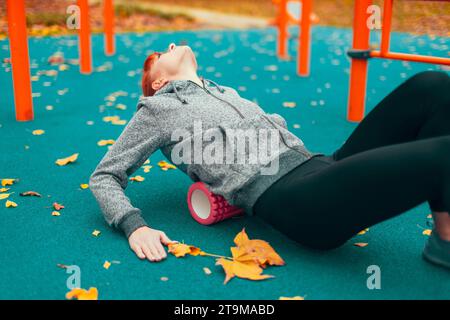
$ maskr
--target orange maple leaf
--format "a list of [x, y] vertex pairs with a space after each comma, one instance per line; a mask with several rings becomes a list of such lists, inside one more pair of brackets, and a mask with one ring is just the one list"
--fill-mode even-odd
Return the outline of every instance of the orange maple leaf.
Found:
[[87, 290], [79, 288], [75, 288], [70, 291], [66, 293], [66, 299], [71, 299], [75, 298], [78, 300], [98, 300], [98, 292], [97, 288], [93, 287], [92, 287]]
[[262, 275], [263, 270], [256, 261], [247, 261], [243, 262], [235, 260], [231, 261], [223, 258], [218, 258], [215, 265], [221, 265], [226, 273], [226, 277], [223, 284], [225, 284], [231, 279], [235, 276], [252, 280], [261, 280], [275, 277], [271, 275]]
[[233, 256], [233, 259], [239, 261], [248, 261], [253, 260], [257, 262], [260, 266], [264, 268], [268, 265], [283, 265], [285, 264], [284, 260], [280, 257], [270, 245], [267, 241], [262, 240], [258, 239], [249, 239], [244, 227], [241, 232], [236, 235], [234, 242], [238, 247], [231, 247], [231, 251]]
[[170, 243], [168, 244], [169, 252], [174, 254], [177, 257], [182, 257], [188, 254], [195, 256], [200, 255], [204, 255], [204, 253], [201, 249], [191, 245], [187, 245], [183, 243]]

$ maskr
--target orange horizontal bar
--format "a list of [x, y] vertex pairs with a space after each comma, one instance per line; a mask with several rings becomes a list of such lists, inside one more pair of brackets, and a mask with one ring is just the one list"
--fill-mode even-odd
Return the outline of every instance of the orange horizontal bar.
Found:
[[418, 55], [393, 52], [382, 53], [379, 51], [371, 51], [370, 56], [377, 58], [383, 58], [397, 60], [402, 60], [416, 62], [428, 63], [435, 64], [450, 65], [450, 58], [437, 57], [429, 56]]

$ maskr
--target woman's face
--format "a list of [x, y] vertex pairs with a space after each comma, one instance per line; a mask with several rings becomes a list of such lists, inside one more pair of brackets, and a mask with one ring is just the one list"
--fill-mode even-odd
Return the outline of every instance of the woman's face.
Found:
[[189, 46], [177, 46], [173, 43], [170, 44], [165, 52], [158, 53], [157, 57], [151, 69], [151, 79], [156, 80], [161, 77], [168, 79], [176, 75], [182, 74], [185, 70], [197, 70], [197, 62], [195, 56], [193, 52]]

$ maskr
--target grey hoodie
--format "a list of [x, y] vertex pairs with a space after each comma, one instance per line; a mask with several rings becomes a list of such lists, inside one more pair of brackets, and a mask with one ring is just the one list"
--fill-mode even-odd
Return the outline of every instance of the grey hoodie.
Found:
[[[201, 181], [207, 184], [212, 192], [222, 195], [231, 204], [244, 208], [247, 214], [252, 215], [252, 207], [260, 195], [272, 184], [300, 164], [314, 156], [323, 154], [308, 151], [301, 140], [287, 129], [285, 120], [279, 114], [267, 114], [255, 103], [242, 97], [231, 87], [221, 86], [210, 80], [202, 78], [203, 87], [190, 80], [171, 80], [152, 96], [139, 98], [137, 110], [120, 135], [101, 160], [90, 177], [89, 185], [108, 224], [123, 230], [127, 237], [138, 228], [147, 225], [141, 214], [141, 210], [133, 206], [124, 191], [128, 183], [129, 176], [142, 166], [152, 153], [159, 149], [172, 162], [174, 148], [187, 158], [182, 147], [195, 145], [196, 132], [195, 123], [201, 122], [202, 135], [210, 135], [221, 134], [225, 140], [231, 139], [227, 133], [237, 129], [266, 129], [275, 130], [279, 135], [277, 152], [272, 152], [267, 162], [253, 163], [230, 163], [225, 160], [218, 163], [199, 163], [192, 161], [178, 162], [177, 167], [185, 173], [194, 181]], [[202, 141], [202, 147], [222, 147], [224, 142], [216, 138], [209, 141]], [[270, 167], [277, 160], [277, 172], [270, 174], [262, 174], [262, 169]], [[179, 136], [179, 140], [174, 141], [174, 132], [186, 132]], [[252, 152], [248, 147], [240, 152]]]

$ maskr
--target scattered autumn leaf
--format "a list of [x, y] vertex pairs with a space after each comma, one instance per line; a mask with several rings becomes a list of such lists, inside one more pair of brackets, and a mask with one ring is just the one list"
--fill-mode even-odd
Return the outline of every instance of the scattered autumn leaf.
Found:
[[52, 211], [52, 216], [60, 216], [60, 212], [56, 211]]
[[289, 297], [284, 297], [282, 296], [278, 299], [281, 300], [305, 300], [304, 297], [299, 296]]
[[354, 243], [354, 246], [361, 247], [365, 247], [369, 244], [367, 243], [359, 242], [361, 243]]
[[52, 204], [55, 210], [58, 211], [66, 207], [63, 206], [65, 205], [60, 204], [56, 202], [55, 202]]
[[173, 254], [178, 258], [178, 257], [182, 257], [188, 254], [195, 256], [200, 255], [205, 255], [205, 253], [200, 249], [196, 247], [191, 245], [187, 245], [183, 243], [169, 243], [168, 246], [169, 250], [167, 251]]
[[210, 269], [206, 267], [204, 267], [203, 270], [205, 274], [210, 275], [212, 273]]
[[0, 200], [2, 200], [7, 198], [13, 193], [4, 193], [0, 194]]
[[109, 140], [100, 140], [97, 144], [98, 146], [113, 145], [115, 142], [116, 141], [111, 139]]
[[145, 180], [145, 178], [139, 175], [133, 177], [132, 178], [131, 176], [129, 180], [134, 181], [141, 182]]
[[166, 171], [170, 169], [176, 169], [176, 166], [169, 163], [163, 160], [158, 162], [158, 165], [162, 170]]
[[284, 265], [285, 263], [283, 259], [278, 255], [268, 242], [258, 239], [254, 239], [250, 240], [247, 235], [244, 227], [241, 232], [236, 235], [234, 241], [237, 247], [232, 247], [231, 250], [234, 260], [241, 261], [246, 261], [253, 260], [264, 268], [267, 264], [272, 265]]
[[34, 135], [41, 135], [45, 133], [45, 131], [41, 129], [35, 129], [37, 130], [33, 130], [32, 133]]
[[98, 230], [94, 230], [92, 233], [93, 236], [97, 237], [102, 233]]
[[17, 180], [19, 179], [8, 178], [2, 179], [2, 183], [1, 181], [2, 186], [11, 185], [14, 183], [15, 183], [16, 179]]
[[17, 203], [13, 202], [14, 201], [7, 200], [5, 204], [5, 205], [8, 209], [8, 207], [13, 207], [13, 208], [18, 206]]
[[28, 191], [20, 193], [20, 196], [33, 196], [42, 197], [41, 194], [38, 193], [34, 191]]
[[66, 294], [66, 299], [70, 300], [74, 298], [78, 300], [98, 300], [98, 292], [97, 288], [93, 287], [92, 287], [88, 290], [77, 288], [73, 289], [67, 293]]
[[108, 261], [105, 261], [103, 265], [103, 268], [108, 269], [109, 269], [109, 268], [111, 265], [112, 264]]
[[358, 235], [362, 235], [369, 231], [369, 228], [367, 228], [363, 230], [358, 233]]
[[81, 189], [87, 189], [89, 186], [89, 184], [80, 184]]
[[424, 235], [430, 236], [432, 234], [432, 230], [430, 229], [426, 229], [421, 233]]
[[57, 159], [55, 163], [61, 166], [63, 166], [69, 163], [74, 162], [77, 160], [79, 153], [76, 153], [68, 157], [60, 159]]
[[234, 260], [229, 260], [222, 258], [218, 258], [215, 265], [221, 265], [226, 273], [226, 277], [223, 284], [225, 284], [235, 276], [252, 280], [261, 280], [275, 277], [271, 275], [262, 275], [263, 270], [256, 261], [248, 261], [242, 262]]
[[5, 192], [9, 190], [11, 188], [0, 188], [0, 192]]
[[170, 279], [168, 277], [164, 277], [164, 276], [159, 279], [162, 281], [167, 281]]

